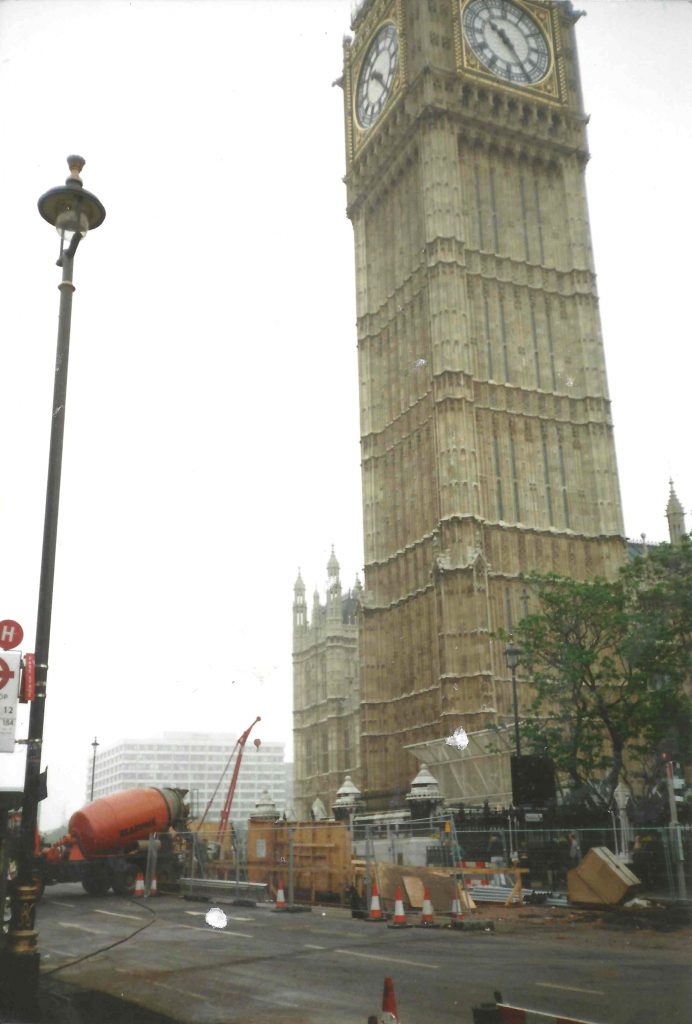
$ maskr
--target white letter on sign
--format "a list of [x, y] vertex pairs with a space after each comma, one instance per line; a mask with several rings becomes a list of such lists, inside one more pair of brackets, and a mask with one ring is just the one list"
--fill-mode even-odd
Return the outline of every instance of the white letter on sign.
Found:
[[5, 641], [9, 641], [9, 643], [13, 643], [15, 631], [15, 627], [4, 624], [0, 635], [0, 639], [4, 642]]

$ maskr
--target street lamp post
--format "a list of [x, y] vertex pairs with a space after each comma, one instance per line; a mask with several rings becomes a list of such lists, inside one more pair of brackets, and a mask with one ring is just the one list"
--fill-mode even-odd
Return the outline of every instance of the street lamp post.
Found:
[[79, 243], [89, 230], [98, 227], [105, 219], [105, 209], [98, 199], [83, 188], [80, 174], [85, 162], [80, 156], [70, 156], [67, 160], [70, 173], [64, 185], [50, 190], [39, 198], [38, 207], [41, 216], [55, 227], [61, 239], [58, 266], [62, 267], [53, 403], [52, 408], [43, 540], [35, 638], [36, 690], [30, 711], [21, 828], [17, 853], [17, 878], [12, 894], [12, 916], [3, 959], [3, 998], [11, 1008], [32, 1013], [35, 1009], [39, 975], [38, 934], [34, 928], [39, 889], [34, 874], [33, 864], [38, 804], [45, 794], [46, 783], [41, 774], [41, 764], [60, 488], [73, 286], [73, 261]]
[[93, 752], [91, 777], [90, 800], [93, 801], [94, 797], [95, 769], [96, 757], [97, 746], [98, 748], [99, 744], [95, 736], [92, 744]]
[[507, 665], [511, 672], [514, 722], [516, 757], [521, 756], [520, 738], [518, 708], [517, 690], [516, 671], [521, 659], [522, 649], [514, 645], [510, 636], [510, 642], [505, 648], [504, 653]]

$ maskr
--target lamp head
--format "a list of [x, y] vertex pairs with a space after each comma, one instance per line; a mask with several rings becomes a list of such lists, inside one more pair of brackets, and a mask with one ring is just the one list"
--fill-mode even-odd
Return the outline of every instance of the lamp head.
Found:
[[504, 650], [504, 653], [507, 665], [510, 671], [515, 671], [521, 659], [522, 653], [522, 649], [515, 645], [511, 640]]
[[38, 208], [41, 216], [55, 227], [64, 244], [68, 243], [77, 232], [84, 237], [90, 229], [98, 227], [104, 220], [106, 213], [105, 209], [97, 197], [84, 189], [80, 175], [85, 162], [80, 156], [72, 155], [67, 158], [70, 173], [66, 180], [65, 185], [54, 188], [42, 195], [38, 201]]

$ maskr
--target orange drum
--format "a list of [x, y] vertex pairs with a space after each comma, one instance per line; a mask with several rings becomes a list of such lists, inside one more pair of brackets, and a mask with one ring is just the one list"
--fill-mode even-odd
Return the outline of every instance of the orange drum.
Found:
[[97, 799], [72, 815], [69, 824], [69, 830], [86, 858], [123, 853], [136, 848], [139, 841], [148, 839], [151, 833], [166, 832], [172, 823], [183, 815], [182, 790], [145, 788], [128, 790]]

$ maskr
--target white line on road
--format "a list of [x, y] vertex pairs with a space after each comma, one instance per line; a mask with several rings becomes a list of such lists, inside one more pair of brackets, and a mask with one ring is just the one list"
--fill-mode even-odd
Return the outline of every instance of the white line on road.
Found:
[[188, 929], [196, 930], [200, 932], [232, 936], [246, 938], [254, 938], [252, 934], [236, 932], [221, 928], [222, 929], [214, 928], [201, 928], [198, 926], [183, 924], [181, 924], [177, 927]]
[[91, 934], [100, 935], [108, 934], [101, 930], [90, 928], [76, 923], [60, 922], [57, 923], [62, 927], [73, 928], [84, 931]]
[[304, 948], [314, 949], [319, 950], [324, 950], [328, 948], [321, 945], [311, 944], [304, 944]]
[[[254, 918], [245, 916], [227, 915], [227, 920], [246, 922], [250, 922], [254, 921]], [[184, 913], [191, 916], [199, 916], [206, 917], [208, 911], [203, 911], [185, 910]]]
[[440, 969], [438, 965], [409, 960], [388, 956], [381, 956], [342, 949], [334, 949], [333, 952], [345, 955], [352, 955], [358, 957], [383, 961], [402, 964], [436, 970]]
[[598, 995], [602, 996], [605, 994], [603, 991], [566, 985], [561, 985], [553, 983], [535, 982], [537, 986], [546, 988], [563, 990], [573, 992]]
[[147, 919], [141, 916], [124, 914], [100, 909], [94, 909], [93, 912], [125, 919], [137, 921], [143, 921]]
[[55, 899], [50, 897], [46, 897], [46, 900], [52, 904], [66, 907], [74, 909], [76, 905]]

